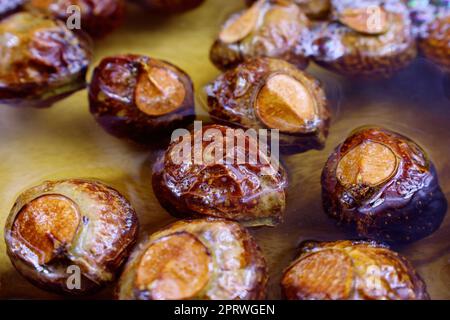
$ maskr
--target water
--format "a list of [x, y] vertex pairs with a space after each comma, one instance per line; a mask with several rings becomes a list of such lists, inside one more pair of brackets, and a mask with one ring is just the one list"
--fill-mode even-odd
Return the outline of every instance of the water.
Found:
[[[283, 159], [289, 173], [290, 182], [285, 223], [275, 228], [261, 228], [252, 230], [268, 261], [270, 271], [269, 298], [280, 298], [279, 281], [283, 270], [295, 256], [298, 243], [306, 239], [325, 240], [343, 239], [347, 237], [322, 211], [320, 191], [320, 176], [322, 168], [332, 150], [356, 127], [367, 124], [381, 125], [406, 135], [421, 144], [435, 163], [443, 192], [450, 198], [450, 102], [444, 91], [444, 76], [434, 67], [419, 59], [407, 69], [387, 81], [348, 81], [313, 65], [307, 70], [322, 80], [326, 85], [333, 110], [333, 121], [325, 149], [290, 156]], [[175, 220], [161, 208], [152, 192], [151, 183], [152, 165], [160, 150], [151, 150], [116, 139], [98, 127], [88, 111], [86, 91], [82, 91], [46, 110], [0, 108], [0, 225], [3, 225], [17, 195], [25, 189], [47, 179], [79, 177], [100, 179], [121, 191], [132, 203], [138, 213], [141, 224], [141, 238]], [[201, 105], [203, 100], [201, 89], [219, 73], [208, 60], [209, 49], [221, 23], [229, 13], [241, 7], [243, 1], [208, 0], [199, 10], [165, 19], [146, 14], [132, 6], [125, 25], [110, 36], [96, 44], [95, 65], [104, 56], [122, 53], [140, 53], [167, 60], [178, 65], [192, 77], [197, 91], [199, 119], [207, 117]], [[450, 299], [450, 215], [448, 215], [440, 229], [430, 237], [409, 245], [395, 248], [410, 259], [427, 284], [431, 297], [435, 299]], [[0, 298], [59, 298], [31, 285], [14, 270], [6, 255], [4, 241], [0, 240]], [[93, 298], [111, 298], [113, 287], [99, 293]], [[0, 234], [3, 240], [3, 227]]]

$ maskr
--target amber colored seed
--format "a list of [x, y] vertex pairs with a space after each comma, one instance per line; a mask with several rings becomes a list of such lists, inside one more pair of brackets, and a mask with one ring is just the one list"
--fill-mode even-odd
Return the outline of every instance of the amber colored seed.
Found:
[[292, 267], [288, 271], [283, 278], [283, 286], [295, 289], [295, 292], [302, 298], [325, 299], [345, 299], [349, 296], [353, 286], [354, 271], [351, 258], [343, 251], [331, 249], [327, 249], [309, 255], [303, 258]]
[[241, 40], [250, 34], [255, 28], [257, 24], [261, 8], [262, 2], [258, 1], [251, 7], [245, 11], [239, 16], [225, 25], [219, 35], [219, 39], [225, 43], [234, 43]]
[[387, 32], [389, 27], [388, 18], [388, 14], [382, 7], [378, 6], [371, 6], [373, 7], [361, 8], [349, 8], [344, 10], [339, 16], [339, 21], [343, 24], [356, 31], [362, 33], [375, 35], [380, 34]]
[[211, 258], [207, 249], [196, 237], [188, 233], [177, 233], [158, 240], [149, 246], [142, 257], [137, 270], [136, 283], [137, 288], [142, 291], [148, 291], [153, 299], [158, 300], [164, 300], [187, 299], [195, 297], [207, 284], [210, 276], [209, 269]]
[[[79, 212], [75, 203], [67, 197], [60, 195], [44, 195], [32, 201], [23, 207], [15, 219], [12, 232], [14, 237], [25, 244], [33, 254], [37, 256], [38, 264], [45, 264], [51, 261], [55, 256], [59, 250], [70, 244], [74, 237], [81, 219]], [[34, 260], [30, 253], [26, 260]]]
[[302, 83], [288, 75], [282, 74], [278, 74], [269, 78], [260, 91], [256, 99], [255, 108], [257, 114], [261, 121], [268, 127], [274, 129], [278, 129], [285, 132], [300, 132], [305, 124], [309, 121], [314, 120], [315, 114], [315, 107], [313, 99], [308, 91]]
[[174, 111], [182, 106], [184, 100], [186, 95], [186, 90], [183, 84], [174, 72], [164, 68], [154, 67], [144, 72], [142, 72], [138, 80], [135, 93], [135, 99], [137, 107], [146, 114], [152, 116], [159, 116], [167, 114]]
[[397, 158], [394, 153], [390, 148], [383, 144], [371, 141], [367, 141], [360, 144], [348, 152], [338, 163], [336, 174], [338, 179], [342, 185], [347, 186], [358, 184], [372, 186], [376, 186], [386, 181], [393, 176], [397, 168]]

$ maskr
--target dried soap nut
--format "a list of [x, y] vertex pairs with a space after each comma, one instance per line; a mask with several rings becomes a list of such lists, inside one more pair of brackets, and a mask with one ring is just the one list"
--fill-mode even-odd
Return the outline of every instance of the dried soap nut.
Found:
[[291, 300], [425, 300], [429, 299], [425, 284], [408, 260], [387, 247], [374, 242], [360, 241], [350, 241], [344, 240], [333, 242], [321, 242], [309, 241], [302, 243], [300, 256], [284, 271], [281, 283], [284, 296]]
[[[69, 295], [79, 295], [93, 293], [115, 280], [117, 273], [127, 258], [137, 238], [138, 232], [138, 223], [136, 214], [127, 200], [117, 191], [99, 182], [87, 180], [71, 179], [70, 180], [48, 181], [25, 191], [18, 197], [7, 219], [5, 230], [5, 239], [8, 256], [18, 272], [31, 282], [42, 289]], [[72, 267], [79, 269], [78, 273], [69, 272]], [[72, 276], [78, 279], [72, 283]]]
[[246, 300], [263, 299], [265, 295], [268, 276], [266, 263], [258, 246], [248, 231], [237, 223], [222, 219], [197, 219], [176, 222], [151, 235], [147, 239], [137, 246], [128, 261], [117, 287], [117, 298], [123, 300]]
[[436, 171], [433, 164], [422, 149], [413, 141], [402, 135], [380, 127], [365, 126], [357, 129], [351, 133], [343, 143], [338, 146], [330, 156], [322, 172], [322, 194], [324, 209], [327, 214], [338, 221], [339, 225], [347, 228], [361, 238], [370, 239], [391, 243], [406, 243], [419, 240], [435, 232], [440, 226], [445, 216], [447, 209], [447, 201], [439, 185]]
[[189, 125], [195, 118], [194, 88], [190, 77], [182, 70], [167, 62], [140, 55], [127, 54], [104, 58], [94, 71], [89, 89], [89, 95], [90, 111], [103, 128], [110, 133], [118, 137], [132, 140], [139, 143], [160, 146], [164, 144], [169, 140], [171, 131]]

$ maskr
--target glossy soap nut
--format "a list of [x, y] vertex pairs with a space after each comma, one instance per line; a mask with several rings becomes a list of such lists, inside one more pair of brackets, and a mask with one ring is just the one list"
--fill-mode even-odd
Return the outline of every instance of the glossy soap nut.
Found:
[[79, 13], [81, 18], [80, 25], [81, 29], [90, 35], [97, 38], [105, 35], [113, 30], [120, 25], [124, 18], [125, 8], [124, 0], [42, 0], [29, 0], [25, 8], [31, 11], [36, 10], [51, 17], [62, 20], [64, 22], [70, 24], [72, 22], [72, 17]]
[[345, 0], [333, 0], [332, 4], [333, 8], [330, 21], [317, 24], [312, 31], [312, 39], [310, 53], [315, 62], [331, 70], [349, 77], [389, 77], [405, 67], [416, 57], [417, 51], [415, 39], [411, 31], [411, 23], [406, 5], [400, 0], [365, 0], [359, 1]]
[[110, 133], [116, 136], [133, 140], [140, 143], [152, 143], [158, 140], [158, 136], [166, 137], [174, 129], [188, 125], [195, 119], [195, 108], [192, 82], [189, 76], [183, 71], [170, 63], [144, 56], [130, 54], [104, 58], [94, 70], [89, 90], [90, 111], [100, 125]]
[[19, 106], [48, 107], [53, 103], [78, 90], [85, 88], [85, 78], [91, 57], [91, 44], [88, 38], [74, 33], [67, 29], [64, 23], [48, 19], [40, 15], [24, 12], [20, 12], [9, 16], [0, 21], [0, 46], [2, 50], [0, 62], [0, 103]]
[[284, 272], [281, 283], [284, 296], [290, 300], [429, 300], [425, 284], [407, 259], [385, 246], [373, 242], [355, 241], [345, 241], [331, 242], [316, 242], [312, 241], [306, 242], [302, 245], [300, 255]]
[[135, 212], [128, 201], [117, 191], [99, 182], [73, 179], [71, 180], [47, 181], [22, 193], [16, 201], [7, 219], [5, 229], [5, 240], [9, 257], [18, 272], [34, 284], [43, 289], [70, 295], [88, 294], [115, 280], [117, 273], [127, 258], [137, 238], [138, 222]]
[[325, 93], [319, 81], [285, 61], [268, 58], [258, 58], [248, 60], [235, 68], [226, 72], [206, 87], [209, 114], [216, 121], [245, 128], [262, 129], [280, 129], [279, 142], [281, 150], [286, 153], [291, 153], [323, 148], [328, 132], [330, 121], [330, 113]]
[[[290, 2], [294, 3], [299, 6], [299, 7], [307, 16], [309, 18], [313, 20], [318, 19], [322, 19], [328, 16], [331, 9], [331, 0], [277, 0], [280, 2]], [[258, 0], [245, 0], [246, 4], [249, 6], [256, 2]]]
[[191, 10], [201, 5], [205, 0], [135, 0], [135, 1], [149, 10], [153, 12], [168, 13], [178, 13], [186, 11]]
[[439, 185], [435, 168], [423, 150], [413, 141], [397, 133], [379, 127], [363, 127], [356, 130], [341, 144], [334, 151], [329, 158], [322, 172], [322, 193], [324, 208], [327, 214], [338, 220], [340, 224], [356, 231], [361, 237], [389, 242], [412, 242], [428, 236], [438, 229], [442, 222], [447, 210], [447, 201]]
[[259, 0], [249, 8], [233, 15], [225, 22], [219, 35], [212, 47], [210, 53], [211, 61], [220, 69], [225, 70], [235, 67], [248, 58], [267, 57], [279, 58], [287, 61], [302, 69], [306, 68], [308, 64], [307, 54], [303, 45], [308, 34], [309, 22], [307, 18], [295, 4], [283, 1]]
[[128, 262], [118, 284], [117, 297], [122, 300], [245, 300], [264, 299], [268, 277], [265, 260], [256, 242], [246, 230], [237, 223], [220, 219], [201, 219], [190, 221], [179, 221], [151, 235], [148, 240], [142, 243], [136, 248]]
[[196, 218], [209, 217], [225, 218], [238, 221], [248, 226], [273, 226], [282, 221], [286, 203], [286, 197], [287, 177], [283, 167], [270, 154], [267, 145], [259, 143], [256, 138], [242, 131], [219, 125], [210, 125], [187, 133], [171, 143], [164, 155], [159, 158], [153, 169], [153, 191], [163, 207], [176, 217], [192, 217]]

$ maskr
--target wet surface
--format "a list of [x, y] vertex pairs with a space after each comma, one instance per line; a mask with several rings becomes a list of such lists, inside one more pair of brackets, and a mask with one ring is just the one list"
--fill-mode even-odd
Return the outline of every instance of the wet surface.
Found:
[[[443, 192], [450, 198], [450, 119], [449, 80], [434, 66], [422, 60], [418, 60], [388, 81], [350, 81], [312, 65], [307, 70], [322, 80], [327, 88], [333, 111], [333, 121], [325, 149], [286, 157], [283, 160], [289, 172], [289, 182], [286, 218], [284, 223], [275, 228], [261, 228], [252, 230], [268, 261], [270, 271], [269, 298], [280, 298], [279, 282], [282, 271], [296, 255], [296, 247], [302, 240], [338, 240], [348, 238], [323, 212], [320, 191], [320, 176], [322, 168], [333, 149], [356, 127], [368, 124], [381, 125], [410, 137], [425, 149], [436, 166]], [[139, 216], [141, 224], [141, 237], [175, 220], [161, 208], [152, 191], [151, 182], [152, 166], [160, 150], [144, 148], [115, 138], [102, 131], [88, 111], [87, 92], [82, 91], [46, 110], [16, 109], [4, 106], [0, 107], [0, 200], [0, 224], [3, 226], [16, 197], [25, 189], [47, 179], [57, 179], [78, 177], [99, 179], [118, 189], [131, 201]], [[209, 0], [197, 10], [165, 19], [149, 15], [131, 6], [125, 25], [110, 36], [96, 44], [95, 62], [110, 54], [129, 53], [145, 54], [172, 62], [186, 71], [193, 79], [197, 92], [197, 110], [202, 120], [206, 115], [201, 104], [205, 100], [200, 90], [220, 73], [208, 61], [209, 48], [227, 14], [243, 6], [243, 1]], [[450, 215], [447, 216], [440, 229], [429, 237], [409, 245], [394, 248], [409, 258], [423, 278], [433, 299], [450, 299]], [[31, 285], [14, 270], [6, 254], [2, 227], [0, 233], [0, 298], [59, 298]], [[108, 288], [92, 298], [112, 298], [112, 289]]]

